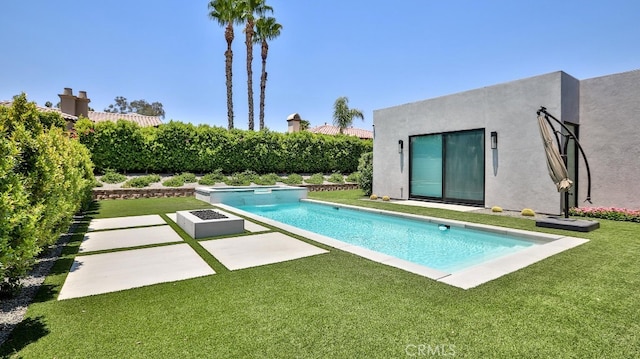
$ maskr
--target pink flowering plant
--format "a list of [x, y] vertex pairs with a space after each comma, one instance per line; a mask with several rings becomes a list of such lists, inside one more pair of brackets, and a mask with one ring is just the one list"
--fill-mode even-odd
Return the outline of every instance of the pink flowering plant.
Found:
[[632, 210], [623, 208], [605, 207], [591, 207], [575, 208], [575, 207], [570, 209], [569, 213], [574, 216], [588, 217], [606, 219], [618, 221], [627, 221], [640, 223], [640, 210]]

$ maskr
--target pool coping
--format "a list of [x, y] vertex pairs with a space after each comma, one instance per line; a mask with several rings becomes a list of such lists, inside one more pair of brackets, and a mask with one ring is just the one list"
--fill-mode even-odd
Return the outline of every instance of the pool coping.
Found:
[[351, 253], [373, 261], [400, 269], [466, 290], [506, 275], [562, 252], [588, 242], [587, 239], [569, 236], [529, 231], [489, 225], [388, 211], [307, 199], [302, 201], [345, 208], [372, 213], [376, 213], [419, 220], [456, 227], [480, 230], [506, 235], [510, 235], [534, 242], [538, 244], [524, 249], [520, 251], [461, 270], [451, 273], [438, 270], [365, 248], [347, 243], [336, 239], [273, 220], [220, 203], [215, 203], [218, 207], [281, 229], [331, 247]]

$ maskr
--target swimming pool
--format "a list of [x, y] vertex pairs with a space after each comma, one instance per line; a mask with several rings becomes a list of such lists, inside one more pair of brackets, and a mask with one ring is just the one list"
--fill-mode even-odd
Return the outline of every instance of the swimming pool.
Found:
[[[463, 289], [469, 289], [523, 268], [559, 253], [586, 243], [589, 240], [569, 236], [521, 230], [495, 226], [407, 214], [389, 211], [329, 203], [306, 199], [302, 199], [295, 202], [323, 204], [323, 211], [334, 212], [333, 217], [342, 218], [349, 210], [380, 215], [384, 217], [406, 219], [433, 225], [438, 228], [440, 224], [448, 226], [450, 231], [440, 241], [451, 238], [459, 229], [467, 229], [500, 236], [504, 235], [516, 240], [511, 248], [508, 244], [503, 253], [486, 256], [481, 255], [462, 263], [448, 263], [443, 266], [449, 270], [442, 270], [432, 267], [439, 264], [420, 264], [418, 259], [401, 259], [398, 253], [393, 255], [359, 245], [346, 242], [343, 238], [336, 238], [299, 227], [303, 221], [298, 219], [295, 225], [285, 223], [271, 218], [276, 216], [279, 211], [277, 206], [252, 206], [245, 204], [236, 207], [223, 203], [215, 203], [218, 207], [252, 220], [269, 225], [324, 245], [339, 249], [382, 264], [393, 267]], [[340, 224], [325, 221], [321, 227], [327, 228], [332, 227], [338, 228], [358, 225], [357, 220]], [[388, 227], [374, 220], [372, 232], [389, 231]], [[402, 244], [396, 243], [391, 239], [394, 235], [388, 234], [385, 246], [403, 248]], [[412, 254], [415, 250], [405, 247], [400, 252]], [[261, 214], [249, 212], [249, 210], [261, 211]], [[446, 255], [441, 253], [435, 257], [441, 257]], [[285, 208], [286, 204], [291, 202], [280, 203]], [[341, 216], [335, 216], [339, 211]], [[411, 232], [410, 228], [404, 232]], [[501, 239], [495, 240], [500, 243]]]
[[323, 235], [354, 245], [362, 247], [445, 272], [455, 272], [492, 259], [498, 258], [538, 244], [531, 241], [511, 236], [438, 223], [432, 223], [421, 220], [387, 215], [348, 208], [308, 202], [297, 202], [268, 205], [238, 206], [241, 210]]

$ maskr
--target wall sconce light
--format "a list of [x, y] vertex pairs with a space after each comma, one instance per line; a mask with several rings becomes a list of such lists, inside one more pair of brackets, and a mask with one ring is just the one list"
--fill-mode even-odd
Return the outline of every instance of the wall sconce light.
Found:
[[494, 132], [491, 132], [491, 138], [490, 136], [491, 142], [491, 149], [497, 149], [498, 141], [498, 135], [496, 131], [492, 131]]
[[403, 140], [399, 140], [398, 143], [398, 153], [402, 154], [403, 152]]

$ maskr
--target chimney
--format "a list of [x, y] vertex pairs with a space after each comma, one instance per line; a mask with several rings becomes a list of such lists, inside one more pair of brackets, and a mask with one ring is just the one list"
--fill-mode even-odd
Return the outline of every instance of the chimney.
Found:
[[86, 91], [79, 91], [79, 95], [78, 96], [75, 100], [75, 115], [78, 116], [83, 116], [88, 118], [88, 103], [91, 101], [87, 97]]
[[73, 96], [72, 88], [64, 88], [63, 94], [59, 94], [60, 100], [60, 109], [62, 113], [64, 113], [75, 116], [76, 114], [76, 105], [75, 96]]
[[292, 133], [301, 131], [300, 130], [300, 125], [301, 119], [298, 113], [293, 113], [287, 117], [288, 127], [288, 133]]

